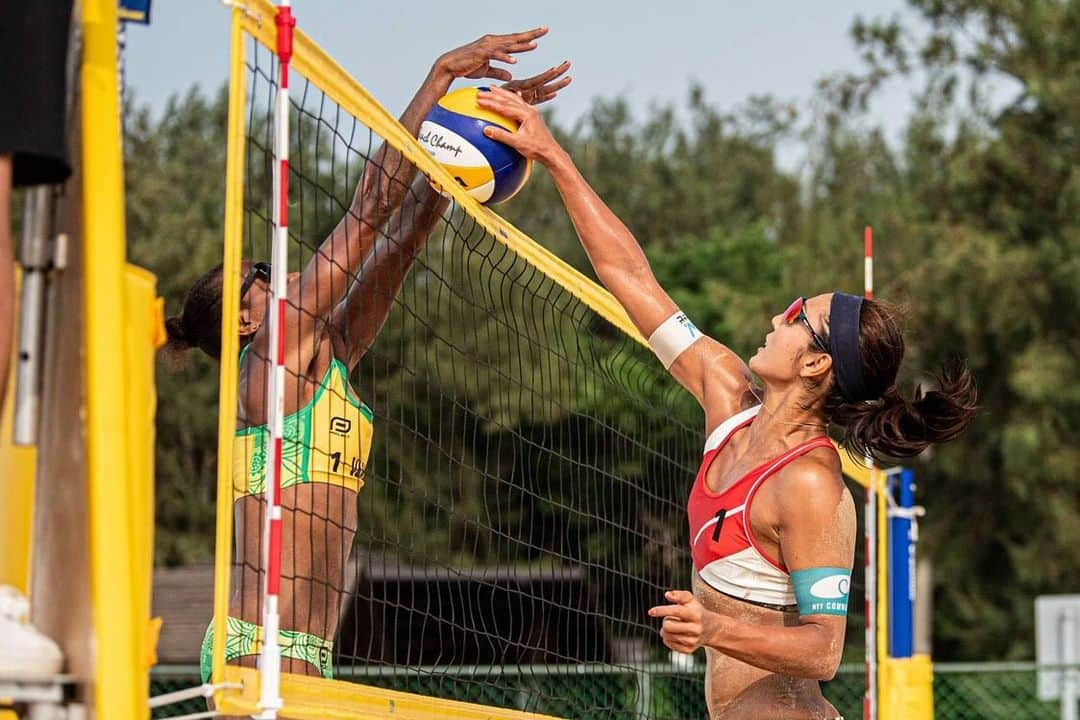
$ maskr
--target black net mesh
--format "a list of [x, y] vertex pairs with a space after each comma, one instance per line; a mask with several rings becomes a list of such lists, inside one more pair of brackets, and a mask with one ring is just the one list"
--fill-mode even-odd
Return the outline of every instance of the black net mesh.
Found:
[[[372, 411], [373, 445], [366, 460], [356, 447], [341, 451], [342, 464], [360, 457], [363, 486], [357, 495], [325, 483], [296, 483], [283, 491], [285, 530], [282, 594], [282, 628], [333, 637], [334, 676], [437, 696], [571, 717], [642, 716], [685, 718], [703, 713], [700, 671], [672, 666], [646, 610], [662, 600], [664, 589], [689, 586], [684, 499], [702, 450], [700, 411], [646, 350], [487, 232], [476, 219], [429, 191], [424, 181], [409, 186], [395, 214], [377, 226], [364, 225], [381, 194], [353, 194], [358, 182], [382, 178], [391, 196], [401, 160], [376, 154], [383, 140], [301, 77], [292, 88], [289, 270], [303, 270], [336, 226], [369, 234], [370, 243], [345, 261], [352, 283], [365, 292], [348, 311], [377, 317], [388, 302], [390, 311], [375, 338], [330, 328], [322, 334], [290, 331], [285, 344], [315, 343], [335, 331], [335, 352], [348, 368], [351, 386]], [[245, 192], [245, 259], [270, 258], [274, 60], [255, 42], [250, 47]], [[262, 502], [253, 496], [237, 505], [238, 547], [235, 591], [247, 620], [258, 623], [260, 526], [241, 521], [257, 515]], [[286, 465], [310, 466], [320, 454], [336, 461], [324, 438], [308, 432], [319, 420], [286, 421]], [[314, 400], [342, 408], [350, 400], [304, 382], [290, 381], [286, 409], [302, 417]], [[238, 446], [234, 462], [256, 476], [266, 456], [261, 445]], [[303, 317], [323, 287], [291, 301]], [[237, 426], [247, 433], [261, 420], [241, 408]], [[287, 659], [286, 671], [314, 673], [313, 664]], [[430, 224], [418, 220], [433, 199], [441, 213]], [[392, 279], [411, 269], [397, 294]]]
[[[671, 588], [689, 588], [691, 566], [686, 535], [685, 498], [698, 466], [703, 440], [700, 410], [643, 347], [489, 233], [475, 217], [436, 194], [422, 176], [415, 182], [400, 154], [381, 151], [383, 139], [302, 77], [293, 79], [290, 132], [289, 270], [298, 272], [329, 256], [325, 242], [334, 232], [351, 239], [350, 251], [326, 261], [340, 279], [304, 285], [289, 301], [297, 319], [286, 332], [286, 348], [307, 351], [321, 369], [333, 355], [349, 382], [334, 383], [330, 371], [289, 378], [283, 490], [284, 543], [281, 603], [285, 669], [429, 695], [562, 716], [683, 718], [704, 716], [703, 655], [690, 661], [669, 654], [645, 612]], [[237, 501], [232, 615], [256, 626], [261, 623], [262, 502], [256, 491], [269, 457], [260, 412], [249, 412], [245, 382], [263, 381], [253, 370], [267, 353], [253, 344], [254, 361], [242, 366], [233, 482], [252, 494]], [[269, 260], [272, 234], [273, 114], [276, 62], [265, 46], [249, 44], [244, 194], [244, 257], [250, 261]], [[863, 542], [856, 551], [846, 661], [861, 662], [864, 618]], [[849, 676], [843, 683], [844, 714], [856, 715], [862, 690], [851, 699]], [[853, 485], [861, 539], [864, 494]], [[354, 426], [369, 422], [370, 452]], [[231, 640], [242, 656], [255, 645]], [[308, 642], [306, 635], [333, 641], [333, 645]], [[251, 655], [231, 661], [254, 665]]]

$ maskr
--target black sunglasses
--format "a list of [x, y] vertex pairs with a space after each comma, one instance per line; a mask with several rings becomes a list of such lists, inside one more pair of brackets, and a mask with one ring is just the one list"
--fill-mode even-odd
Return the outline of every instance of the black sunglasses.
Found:
[[824, 353], [829, 354], [829, 349], [823, 340], [814, 330], [809, 321], [805, 311], [806, 297], [799, 297], [794, 300], [784, 312], [782, 317], [785, 324], [790, 325], [799, 320], [803, 324], [810, 334], [815, 345]]
[[261, 279], [265, 282], [270, 282], [271, 278], [271, 264], [267, 262], [256, 262], [251, 267], [242, 282], [240, 293], [240, 299], [243, 300], [250, 288], [254, 283], [256, 279]]

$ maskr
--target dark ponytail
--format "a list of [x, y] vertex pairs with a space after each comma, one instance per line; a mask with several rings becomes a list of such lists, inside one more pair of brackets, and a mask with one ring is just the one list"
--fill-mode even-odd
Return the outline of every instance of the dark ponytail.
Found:
[[207, 272], [194, 283], [185, 298], [182, 313], [166, 319], [167, 342], [161, 351], [174, 367], [182, 366], [186, 351], [196, 346], [214, 359], [220, 359], [221, 337], [220, 333], [222, 309], [221, 295], [222, 283], [222, 266], [218, 265]]
[[877, 400], [849, 402], [844, 399], [834, 380], [825, 396], [824, 411], [828, 420], [844, 428], [842, 444], [857, 456], [870, 456], [880, 461], [887, 457], [909, 457], [919, 454], [930, 445], [951, 440], [963, 431], [976, 412], [977, 392], [973, 375], [962, 362], [953, 363], [935, 375], [933, 389], [916, 388], [911, 400], [906, 399], [895, 382], [904, 352], [904, 344], [901, 327], [902, 313], [898, 307], [879, 301], [867, 300], [862, 303], [859, 320], [859, 354], [867, 386], [876, 389]]
[[182, 315], [166, 318], [165, 325], [167, 340], [160, 351], [167, 361], [170, 367], [177, 369], [183, 366], [186, 352], [191, 346], [184, 331]]
[[885, 457], [910, 457], [920, 453], [932, 444], [947, 442], [958, 436], [965, 428], [975, 413], [977, 393], [974, 378], [969, 369], [960, 362], [944, 369], [935, 376], [935, 388], [924, 392], [922, 387], [916, 388], [913, 399], [907, 400], [896, 385], [889, 386], [879, 401], [843, 405], [835, 409], [832, 420], [845, 428], [842, 444], [859, 457], [870, 456], [879, 462]]

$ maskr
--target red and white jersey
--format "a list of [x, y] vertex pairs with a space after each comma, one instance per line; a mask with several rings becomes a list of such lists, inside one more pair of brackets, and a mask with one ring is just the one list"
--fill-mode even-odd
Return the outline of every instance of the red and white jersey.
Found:
[[793, 460], [819, 447], [833, 447], [827, 435], [816, 437], [753, 469], [721, 493], [710, 492], [706, 483], [706, 475], [712, 463], [735, 433], [751, 424], [760, 409], [760, 405], [743, 411], [727, 419], [711, 433], [706, 443], [703, 459], [688, 501], [689, 535], [694, 567], [702, 581], [717, 591], [742, 600], [769, 606], [791, 606], [796, 604], [794, 589], [786, 566], [764, 553], [755, 540], [749, 517], [752, 502], [757, 491], [768, 478]]

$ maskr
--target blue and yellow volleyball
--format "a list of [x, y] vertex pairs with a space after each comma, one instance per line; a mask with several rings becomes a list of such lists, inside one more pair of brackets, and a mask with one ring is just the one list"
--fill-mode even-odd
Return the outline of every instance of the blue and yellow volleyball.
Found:
[[511, 131], [517, 130], [519, 123], [477, 105], [477, 95], [481, 88], [460, 88], [442, 97], [432, 109], [423, 123], [418, 138], [420, 142], [472, 197], [485, 204], [501, 203], [513, 197], [525, 184], [531, 172], [532, 163], [512, 148], [484, 135], [484, 127], [495, 126]]

